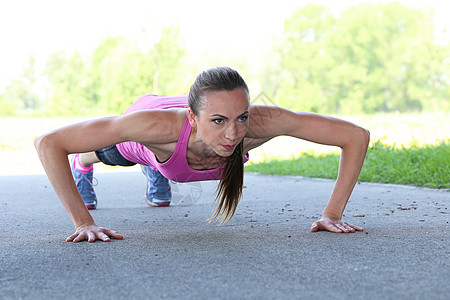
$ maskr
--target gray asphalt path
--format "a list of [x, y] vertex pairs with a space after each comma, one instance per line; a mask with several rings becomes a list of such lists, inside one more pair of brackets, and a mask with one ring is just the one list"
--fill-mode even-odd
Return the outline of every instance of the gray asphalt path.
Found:
[[365, 231], [351, 234], [309, 233], [309, 227], [320, 215], [328, 199], [334, 183], [326, 180], [246, 174], [244, 196], [233, 219], [222, 227], [205, 221], [214, 211], [210, 205], [216, 182], [204, 182], [195, 184], [173, 185], [175, 206], [163, 208], [149, 208], [144, 201], [145, 180], [141, 173], [96, 173], [99, 183], [96, 189], [100, 203], [93, 215], [99, 225], [114, 229], [125, 235], [125, 240], [113, 240], [109, 243], [68, 243], [63, 240], [73, 232], [73, 226], [44, 175], [0, 177], [0, 299], [272, 299], [447, 299], [450, 293], [449, 192], [411, 187], [362, 183], [357, 185], [345, 212], [345, 221], [364, 227]]

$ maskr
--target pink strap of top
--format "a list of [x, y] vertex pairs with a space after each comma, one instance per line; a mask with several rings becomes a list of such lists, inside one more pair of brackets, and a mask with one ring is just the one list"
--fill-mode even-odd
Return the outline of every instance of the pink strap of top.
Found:
[[187, 153], [188, 142], [192, 128], [187, 118], [186, 119], [180, 133], [178, 142], [174, 151], [170, 158], [166, 162], [160, 163], [155, 159], [156, 164], [154, 167], [162, 173], [168, 179], [178, 182], [185, 182], [209, 180], [216, 180], [220, 179], [223, 166], [210, 170], [196, 170], [191, 168], [188, 164], [186, 155]]

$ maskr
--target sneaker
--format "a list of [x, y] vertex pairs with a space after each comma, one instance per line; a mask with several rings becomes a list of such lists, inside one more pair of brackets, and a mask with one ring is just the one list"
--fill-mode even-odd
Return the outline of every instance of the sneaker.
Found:
[[147, 178], [146, 199], [147, 204], [153, 207], [169, 206], [172, 198], [171, 189], [168, 179], [163, 176], [159, 171], [155, 171], [152, 167], [148, 166], [141, 165], [141, 169], [143, 173]]
[[75, 160], [78, 159], [79, 154], [77, 154], [72, 157], [71, 166], [72, 174], [77, 188], [80, 193], [83, 200], [87, 208], [87, 209], [91, 210], [96, 209], [97, 204], [97, 200], [93, 186], [93, 171], [89, 172], [81, 172], [75, 168]]

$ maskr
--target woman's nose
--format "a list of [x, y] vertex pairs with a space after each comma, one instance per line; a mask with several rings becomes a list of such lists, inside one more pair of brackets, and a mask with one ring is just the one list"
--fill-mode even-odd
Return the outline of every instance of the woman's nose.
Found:
[[235, 141], [237, 134], [237, 128], [236, 124], [233, 123], [229, 125], [225, 133], [225, 137], [229, 140], [231, 141]]

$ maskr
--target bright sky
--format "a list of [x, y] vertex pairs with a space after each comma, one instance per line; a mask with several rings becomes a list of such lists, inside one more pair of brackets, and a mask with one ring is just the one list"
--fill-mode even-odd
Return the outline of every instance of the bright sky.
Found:
[[[30, 55], [34, 55], [41, 66], [51, 53], [59, 50], [75, 48], [82, 52], [88, 52], [95, 48], [103, 38], [114, 36], [128, 36], [144, 47], [156, 42], [161, 28], [178, 24], [188, 51], [202, 55], [207, 51], [247, 55], [255, 54], [272, 40], [282, 33], [284, 20], [290, 16], [295, 9], [310, 3], [317, 3], [328, 6], [337, 14], [350, 6], [366, 2], [377, 3], [389, 1], [366, 1], [350, 0], [320, 1], [280, 0], [276, 1], [232, 0], [223, 1], [185, 0], [168, 1], [112, 0], [84, 0], [72, 1], [50, 0], [0, 0], [0, 93], [10, 77], [17, 77], [26, 65]], [[419, 7], [430, 7], [436, 9], [436, 20], [440, 27], [448, 29], [445, 38], [450, 42], [450, 6], [447, 1], [437, 0], [421, 1], [417, 0], [399, 1], [408, 6]]]

